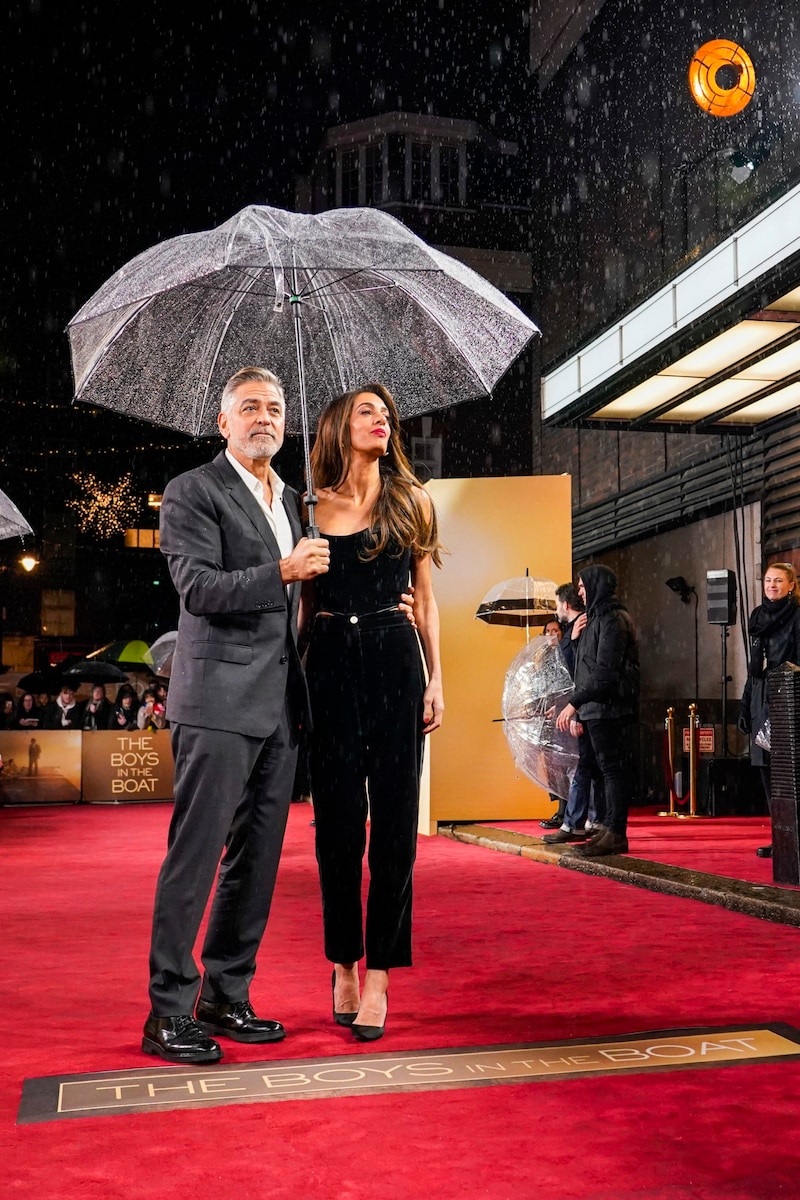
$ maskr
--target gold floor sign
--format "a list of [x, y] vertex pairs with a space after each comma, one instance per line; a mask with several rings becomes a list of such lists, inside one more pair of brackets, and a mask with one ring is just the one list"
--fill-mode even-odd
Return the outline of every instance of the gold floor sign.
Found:
[[673, 1030], [602, 1039], [391, 1054], [235, 1064], [199, 1068], [164, 1067], [25, 1080], [17, 1123], [240, 1103], [455, 1088], [526, 1082], [691, 1067], [727, 1066], [756, 1060], [800, 1059], [800, 1030], [776, 1024], [768, 1026]]

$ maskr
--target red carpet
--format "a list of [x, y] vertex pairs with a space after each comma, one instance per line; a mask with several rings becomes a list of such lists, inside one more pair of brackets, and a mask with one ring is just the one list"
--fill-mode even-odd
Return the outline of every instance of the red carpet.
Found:
[[[193, 1197], [295, 1198], [544, 1197], [548, 1200], [762, 1200], [797, 1196], [796, 1111], [800, 1063], [790, 1061], [454, 1090], [259, 1104], [15, 1125], [23, 1078], [150, 1066], [137, 1047], [146, 1010], [145, 979], [150, 903], [169, 816], [168, 805], [0, 810], [4, 863], [0, 891], [3, 944], [2, 994], [5, 1011], [0, 1136], [5, 1195], [33, 1200]], [[393, 975], [385, 1049], [395, 1051], [620, 1035], [636, 1031], [781, 1022], [800, 1028], [800, 963], [798, 930], [442, 839], [421, 839], [417, 879], [416, 968]], [[321, 954], [319, 908], [308, 806], [293, 807], [273, 915], [252, 997], [258, 1012], [283, 1019], [291, 1035], [278, 1047], [243, 1047], [226, 1041], [226, 1063], [366, 1053], [330, 1020], [329, 970]]]
[[[740, 817], [686, 820], [658, 817], [653, 809], [639, 809], [631, 811], [628, 830], [630, 854], [635, 857], [658, 863], [735, 878], [758, 884], [774, 886], [771, 860], [756, 857], [756, 848], [771, 842], [771, 829], [768, 817]], [[491, 821], [484, 824], [540, 838], [547, 832], [535, 821]]]

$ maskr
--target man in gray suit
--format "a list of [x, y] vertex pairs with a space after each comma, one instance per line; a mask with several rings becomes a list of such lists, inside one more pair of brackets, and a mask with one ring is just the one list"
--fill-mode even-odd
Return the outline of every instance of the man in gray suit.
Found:
[[[172, 1062], [216, 1062], [223, 1054], [211, 1034], [249, 1043], [278, 1041], [286, 1034], [280, 1022], [258, 1018], [248, 1000], [256, 954], [266, 926], [289, 807], [297, 753], [297, 730], [306, 714], [306, 693], [296, 642], [300, 582], [329, 570], [328, 541], [302, 537], [298, 494], [283, 484], [270, 465], [284, 438], [285, 404], [281, 381], [264, 369], [247, 367], [236, 373], [225, 385], [217, 424], [228, 446], [212, 462], [171, 480], [163, 495], [160, 526], [161, 546], [180, 597], [180, 616], [168, 700], [175, 768], [175, 805], [156, 893], [150, 959], [150, 1014], [145, 1025], [142, 1049]], [[219, 874], [202, 951], [202, 984], [192, 951], [218, 867]]]

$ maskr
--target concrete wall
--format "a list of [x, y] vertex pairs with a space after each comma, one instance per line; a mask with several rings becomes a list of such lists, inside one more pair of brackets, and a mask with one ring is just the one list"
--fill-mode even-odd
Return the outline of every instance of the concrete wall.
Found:
[[[604, 553], [601, 559], [619, 574], [619, 591], [639, 629], [642, 666], [642, 696], [669, 704], [694, 697], [694, 598], [686, 605], [665, 584], [666, 579], [682, 575], [698, 592], [698, 619], [699, 699], [719, 700], [721, 692], [721, 641], [720, 626], [708, 624], [706, 612], [706, 571], [736, 568], [733, 514], [728, 513], [653, 537], [615, 551]], [[739, 608], [747, 614], [760, 598], [760, 505], [750, 505], [737, 515], [743, 528], [741, 553], [749, 591], [739, 598]], [[730, 696], [738, 701], [746, 678], [746, 655], [738, 625], [730, 627], [727, 651]]]

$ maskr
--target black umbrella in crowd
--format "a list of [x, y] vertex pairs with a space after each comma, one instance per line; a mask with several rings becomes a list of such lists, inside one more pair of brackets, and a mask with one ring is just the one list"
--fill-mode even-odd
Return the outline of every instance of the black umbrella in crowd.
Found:
[[62, 683], [72, 683], [76, 686], [83, 682], [101, 685], [128, 682], [128, 678], [124, 671], [113, 663], [82, 659], [61, 673]]

